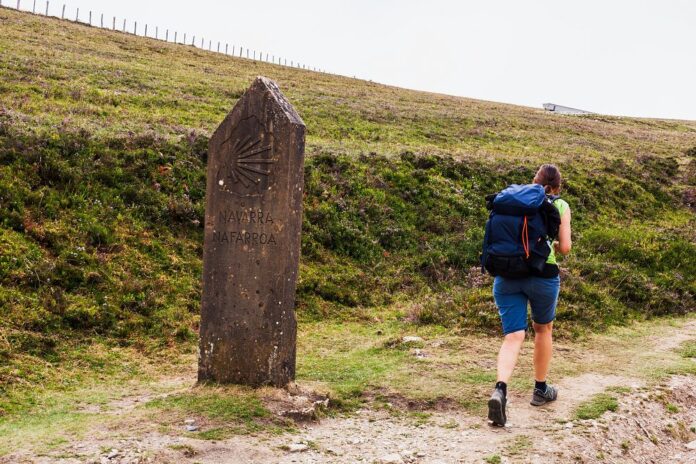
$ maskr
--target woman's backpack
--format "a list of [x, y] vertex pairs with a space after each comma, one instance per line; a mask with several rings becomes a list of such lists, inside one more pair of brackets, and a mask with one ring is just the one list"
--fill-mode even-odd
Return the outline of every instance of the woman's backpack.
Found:
[[482, 272], [488, 271], [491, 275], [509, 278], [522, 278], [537, 274], [541, 274], [551, 251], [550, 242], [557, 238], [560, 225], [560, 215], [553, 202], [557, 197], [547, 196], [543, 187], [537, 184], [523, 185], [512, 184], [497, 194], [486, 196], [487, 208], [491, 211], [486, 225], [481, 258]]

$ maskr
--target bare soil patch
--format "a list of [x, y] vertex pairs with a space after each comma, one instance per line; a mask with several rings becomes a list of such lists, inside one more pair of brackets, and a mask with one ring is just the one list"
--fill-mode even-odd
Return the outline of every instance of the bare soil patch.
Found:
[[[141, 405], [156, 398], [185, 392], [193, 387], [194, 377], [163, 378], [167, 392], [155, 389], [117, 398], [97, 410], [86, 409], [85, 414], [102, 413], [104, 418], [87, 436], [42, 452], [19, 450], [0, 459], [0, 463], [97, 463], [112, 464], [170, 463], [183, 464], [206, 463], [473, 463], [490, 462], [513, 463], [696, 463], [696, 375], [671, 375], [656, 383], [638, 375], [629, 375], [632, 364], [627, 366], [628, 353], [616, 353], [615, 359], [601, 347], [585, 354], [593, 364], [582, 369], [578, 375], [567, 375], [556, 382], [560, 392], [558, 401], [539, 408], [529, 405], [530, 393], [512, 389], [509, 404], [509, 424], [504, 428], [491, 428], [483, 415], [472, 415], [460, 407], [457, 399], [413, 400], [384, 388], [375, 388], [367, 391], [363, 408], [350, 414], [341, 414], [331, 409], [329, 396], [302, 385], [294, 385], [287, 390], [263, 389], [257, 392], [264, 405], [271, 413], [269, 420], [293, 421], [292, 430], [276, 434], [261, 430], [219, 439], [186, 432], [184, 417], [160, 417]], [[684, 342], [696, 338], [696, 323], [692, 321], [658, 335], [648, 336], [641, 348], [650, 358], [634, 357], [633, 363], [644, 363], [646, 359], [675, 358], [675, 350]], [[576, 419], [576, 408], [599, 394], [609, 394], [616, 398], [616, 408], [593, 419]], [[215, 424], [199, 419], [197, 423], [203, 433], [213, 428]], [[606, 369], [612, 359], [617, 363], [614, 373]]]

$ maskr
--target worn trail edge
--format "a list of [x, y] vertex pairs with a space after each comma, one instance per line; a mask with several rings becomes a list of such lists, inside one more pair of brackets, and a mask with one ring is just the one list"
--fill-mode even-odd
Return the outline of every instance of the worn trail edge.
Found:
[[[615, 373], [591, 372], [559, 379], [560, 394], [558, 402], [537, 409], [529, 404], [529, 395], [513, 390], [509, 403], [509, 425], [504, 428], [490, 427], [483, 416], [473, 415], [452, 406], [413, 413], [394, 405], [376, 407], [370, 402], [353, 414], [324, 418], [317, 422], [300, 422], [294, 432], [277, 435], [266, 433], [234, 436], [223, 440], [203, 440], [187, 435], [166, 433], [159, 424], [139, 412], [138, 405], [162, 395], [145, 392], [113, 401], [106, 408], [108, 419], [83, 440], [66, 444], [40, 457], [24, 449], [0, 459], [0, 462], [74, 463], [91, 462], [128, 463], [152, 462], [163, 463], [428, 463], [520, 462], [657, 463], [696, 463], [696, 450], [693, 442], [696, 436], [696, 375], [670, 375], [656, 384], [642, 376], [625, 374], [640, 365], [672, 354], [683, 342], [696, 340], [696, 321], [692, 320], [659, 336], [648, 337], [643, 352], [627, 361], [623, 356], [595, 352], [589, 361], [605, 366], [612, 360], [617, 363]], [[594, 395], [614, 391], [619, 406], [596, 419], [580, 420], [573, 416], [577, 407]], [[195, 378], [193, 371], [190, 377], [168, 379], [170, 395], [192, 388]], [[286, 394], [276, 391], [270, 394], [277, 399]], [[294, 400], [307, 398], [297, 395]]]

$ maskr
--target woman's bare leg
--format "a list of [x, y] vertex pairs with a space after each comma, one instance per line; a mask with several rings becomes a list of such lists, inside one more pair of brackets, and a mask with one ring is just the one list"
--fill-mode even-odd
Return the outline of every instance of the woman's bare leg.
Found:
[[499, 352], [497, 364], [497, 380], [500, 382], [508, 383], [514, 369], [523, 343], [525, 339], [526, 331], [522, 330], [507, 334], [504, 338], [504, 340]]
[[535, 332], [534, 347], [534, 362], [535, 380], [541, 382], [547, 381], [546, 380], [552, 355], [552, 336], [553, 322], [542, 324], [533, 323], [533, 327]]

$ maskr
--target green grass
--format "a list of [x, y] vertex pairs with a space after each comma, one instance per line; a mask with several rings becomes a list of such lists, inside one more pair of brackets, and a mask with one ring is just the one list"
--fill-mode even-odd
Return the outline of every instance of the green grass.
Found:
[[[145, 404], [145, 407], [154, 411], [153, 418], [160, 421], [170, 433], [187, 433], [195, 438], [210, 440], [220, 440], [232, 435], [257, 432], [263, 430], [267, 432], [279, 431], [289, 428], [287, 424], [272, 415], [263, 405], [258, 393], [253, 390], [239, 387], [200, 386], [189, 391], [152, 400]], [[184, 423], [186, 419], [194, 419], [199, 427], [198, 431], [184, 432]]]
[[620, 394], [624, 394], [629, 393], [633, 390], [631, 387], [621, 386], [611, 386], [604, 389], [608, 392], [610, 392]]
[[517, 456], [526, 454], [532, 447], [533, 445], [532, 441], [530, 437], [526, 435], [518, 435], [506, 446], [505, 451], [506, 455], [513, 456]]
[[148, 403], [148, 407], [166, 410], [176, 410], [191, 415], [202, 415], [210, 419], [225, 421], [237, 421], [249, 423], [256, 418], [268, 417], [269, 413], [261, 404], [258, 398], [254, 396], [253, 391], [245, 392], [234, 391], [233, 395], [227, 394], [230, 392], [216, 391], [210, 391], [206, 388], [202, 388], [198, 392], [169, 396], [163, 399], [157, 399]]
[[380, 340], [387, 340], [392, 331], [399, 329], [391, 325], [383, 325], [383, 336], [376, 336], [376, 327], [367, 327], [354, 323], [348, 326], [329, 324], [312, 324], [301, 338], [299, 344], [299, 350], [304, 354], [298, 358], [297, 378], [305, 381], [328, 385], [334, 395], [334, 405], [350, 408], [358, 404], [361, 395], [369, 387], [378, 387], [386, 383], [389, 374], [414, 363], [408, 352], [397, 348], [392, 349], [384, 347]]
[[[117, 418], [105, 413], [119, 408], [117, 403], [124, 398], [139, 395], [144, 389], [150, 394], [166, 393], [170, 387], [159, 384], [157, 380], [165, 373], [175, 375], [181, 371], [182, 365], [191, 362], [182, 360], [180, 353], [173, 357], [171, 351], [160, 356], [145, 356], [131, 348], [122, 348], [102, 342], [86, 346], [79, 344], [75, 346], [61, 345], [56, 351], [56, 357], [52, 363], [38, 363], [35, 358], [22, 359], [20, 364], [28, 373], [14, 372], [16, 376], [25, 375], [28, 384], [21, 385], [11, 384], [0, 398], [0, 456], [13, 450], [31, 446], [38, 450], [50, 450], [64, 442], [86, 436], [97, 424], [108, 423]], [[30, 381], [39, 384], [41, 388], [26, 388]]]
[[179, 451], [186, 457], [190, 458], [196, 456], [197, 452], [192, 446], [188, 445], [170, 445], [169, 448]]
[[664, 362], [665, 357], [664, 353], [652, 354], [643, 355], [645, 362], [639, 369], [642, 375], [653, 380], [662, 380], [670, 376], [679, 375], [696, 375], [696, 364], [691, 356], [685, 356], [691, 353], [689, 348], [696, 342], [693, 340], [688, 340], [682, 344], [680, 349], [670, 355], [671, 362]]
[[[58, 351], [60, 358], [41, 375], [43, 390], [32, 388], [11, 388], [2, 400], [3, 414], [0, 418], [0, 456], [18, 448], [43, 453], [77, 440], [96, 429], [120, 430], [123, 423], [155, 423], [163, 433], [212, 440], [225, 439], [235, 434], [278, 433], [292, 429], [292, 425], [276, 419], [264, 405], [264, 397], [274, 392], [210, 385], [191, 388], [196, 373], [195, 358], [192, 353], [181, 359], [173, 349], [155, 359], [134, 349], [95, 344], [88, 349]], [[302, 389], [328, 393], [331, 400], [329, 414], [348, 412], [372, 399], [371, 406], [385, 409], [416, 424], [432, 420], [429, 411], [440, 406], [461, 408], [482, 417], [494, 379], [495, 359], [500, 340], [496, 337], [462, 334], [434, 325], [424, 326], [393, 321], [394, 313], [382, 313], [383, 322], [369, 323], [329, 321], [300, 323], [298, 346], [298, 383]], [[661, 382], [671, 373], [682, 373], [694, 363], [676, 351], [654, 353], [648, 337], [668, 338], [694, 317], [634, 323], [627, 327], [615, 327], [582, 341], [558, 342], [565, 349], [562, 356], [554, 358], [552, 376], [557, 379], [581, 375], [587, 372], [644, 378], [651, 385]], [[531, 340], [527, 340], [510, 388], [518, 393], [530, 391], [533, 378]], [[414, 348], [395, 342], [407, 334], [424, 338], [419, 348], [428, 357], [418, 360], [413, 354]], [[196, 432], [185, 432], [184, 421], [192, 417], [201, 428]], [[611, 387], [606, 390], [613, 396], [630, 392], [626, 387]], [[134, 407], [123, 415], [111, 414], [120, 410], [124, 401]], [[455, 421], [438, 425], [446, 428], [459, 427]]]
[[[302, 323], [298, 342], [297, 375], [298, 382], [329, 393], [332, 405], [340, 409], [351, 410], [359, 406], [367, 399], [373, 397], [380, 402], [389, 403], [392, 394], [400, 409], [408, 402], [427, 408], [441, 401], [458, 404], [468, 410], [477, 412], [481, 407], [481, 401], [495, 381], [495, 372], [476, 364], [485, 359], [494, 359], [499, 343], [481, 335], [463, 337], [452, 333], [444, 327], [432, 325], [424, 326], [394, 322], [392, 313], [383, 313], [384, 322], [371, 323], [323, 321]], [[416, 347], [399, 341], [406, 335], [418, 335], [425, 340], [417, 346], [427, 356], [421, 360], [414, 355]], [[519, 378], [512, 384], [517, 387], [528, 382]], [[470, 352], [469, 346], [480, 346], [478, 352]], [[440, 366], [434, 371], [433, 365]]]
[[[308, 125], [302, 252], [296, 302], [299, 318], [308, 324], [330, 321], [369, 328], [373, 322], [406, 321], [433, 331], [498, 333], [499, 323], [491, 297], [490, 280], [476, 270], [486, 213], [482, 197], [512, 182], [529, 182], [541, 162], [557, 162], [567, 179], [562, 193], [573, 209], [574, 253], [564, 260], [563, 289], [558, 310], [558, 334], [573, 338], [634, 320], [693, 312], [696, 289], [696, 215], [688, 205], [696, 183], [696, 122], [590, 116], [571, 119], [528, 108], [400, 89], [368, 82], [254, 62], [41, 17], [0, 8], [3, 33], [0, 42], [0, 393], [14, 399], [24, 387], [76, 381], [67, 370], [61, 378], [47, 367], [69, 362], [65, 349], [84, 350], [102, 341], [152, 356], [163, 350], [189, 351], [196, 345], [199, 315], [206, 153], [209, 136], [257, 74], [274, 78]], [[330, 383], [345, 400], [372, 386], [403, 381], [402, 368], [420, 365], [406, 353], [367, 341], [346, 355], [306, 354], [298, 374], [309, 381]], [[477, 369], [444, 373], [443, 384], [490, 382], [490, 374]], [[416, 395], [432, 396], [436, 386], [414, 385]], [[3, 399], [0, 408], [12, 410]]]
[[618, 408], [618, 402], [616, 397], [605, 393], [595, 395], [588, 400], [580, 404], [575, 411], [575, 419], [596, 419], [602, 416], [605, 412], [610, 411], [615, 412]]
[[696, 358], [696, 341], [692, 340], [693, 341], [688, 341], [683, 343], [680, 348], [680, 353], [683, 358]]
[[669, 403], [665, 405], [666, 410], [669, 412], [674, 414], [675, 413], [679, 412], [679, 408], [678, 406], [671, 403]]

